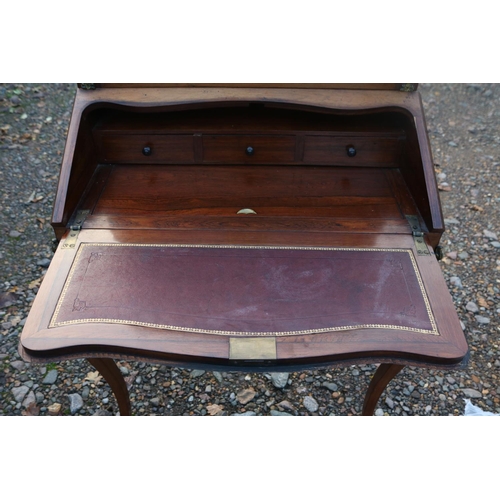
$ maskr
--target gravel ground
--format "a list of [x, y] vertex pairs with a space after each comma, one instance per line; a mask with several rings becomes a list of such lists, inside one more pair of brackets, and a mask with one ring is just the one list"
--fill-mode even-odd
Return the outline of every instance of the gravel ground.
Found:
[[[407, 367], [390, 384], [380, 400], [376, 415], [463, 415], [466, 398], [483, 410], [500, 413], [500, 302], [500, 84], [421, 84], [420, 89], [424, 103], [447, 229], [442, 241], [445, 256], [441, 265], [471, 349], [471, 358], [467, 369], [448, 372]], [[0, 415], [117, 415], [117, 404], [107, 385], [86, 361], [70, 361], [44, 366], [24, 364], [17, 353], [18, 339], [30, 307], [52, 256], [53, 233], [49, 223], [66, 133], [76, 86], [71, 84], [0, 84], [0, 263]], [[371, 365], [280, 374], [250, 374], [185, 370], [152, 364], [121, 362], [120, 367], [129, 385], [133, 414], [141, 415], [360, 415], [365, 390], [376, 367]]]

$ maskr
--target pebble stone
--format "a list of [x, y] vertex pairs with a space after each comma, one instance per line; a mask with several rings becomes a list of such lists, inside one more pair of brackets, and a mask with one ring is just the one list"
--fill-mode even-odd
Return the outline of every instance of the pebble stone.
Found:
[[14, 398], [16, 402], [21, 403], [30, 390], [27, 386], [21, 386], [19, 387], [15, 387], [12, 389], [12, 393]]
[[46, 385], [51, 385], [55, 383], [57, 379], [58, 375], [58, 370], [50, 370], [46, 375], [43, 380], [42, 383]]
[[467, 388], [462, 390], [465, 396], [472, 398], [481, 398], [482, 396], [481, 392], [478, 391], [474, 389]]
[[479, 308], [474, 302], [470, 301], [465, 305], [466, 310], [471, 311], [469, 312], [475, 313], [479, 311]]
[[337, 384], [329, 382], [325, 382], [324, 381], [323, 386], [327, 388], [331, 391], [334, 392], [338, 391], [338, 387]]
[[277, 388], [282, 388], [286, 387], [288, 381], [289, 375], [288, 373], [280, 373], [276, 372], [278, 373], [272, 373], [271, 376], [271, 380], [273, 385]]
[[18, 360], [10, 363], [11, 366], [17, 370], [21, 371], [22, 370], [26, 367], [26, 364], [22, 361]]
[[236, 395], [238, 402], [244, 405], [251, 401], [256, 395], [256, 393], [253, 388], [246, 388], [242, 390]]
[[68, 395], [68, 396], [70, 403], [70, 410], [71, 414], [74, 414], [82, 408], [84, 403], [82, 398], [79, 394], [75, 393], [71, 394]]
[[23, 399], [22, 406], [26, 408], [31, 404], [36, 403], [36, 397], [34, 392], [33, 391], [29, 391], [29, 392], [24, 400]]
[[61, 411], [62, 405], [59, 403], [54, 403], [47, 408], [47, 409], [50, 415], [57, 415]]
[[112, 413], [106, 410], [102, 409], [98, 409], [95, 413], [92, 414], [92, 416], [112, 416]]
[[488, 318], [477, 314], [475, 318], [478, 323], [483, 324], [489, 324], [491, 320]]
[[303, 404], [308, 411], [311, 412], [315, 412], [318, 410], [319, 406], [318, 402], [312, 397], [310, 396], [306, 396], [303, 401]]
[[295, 406], [294, 408], [293, 404], [286, 400], [279, 402], [278, 406], [285, 410], [292, 411], [296, 410], [295, 409]]
[[498, 239], [497, 234], [493, 232], [486, 229], [484, 231], [483, 229], [483, 234], [488, 238], [496, 240]]

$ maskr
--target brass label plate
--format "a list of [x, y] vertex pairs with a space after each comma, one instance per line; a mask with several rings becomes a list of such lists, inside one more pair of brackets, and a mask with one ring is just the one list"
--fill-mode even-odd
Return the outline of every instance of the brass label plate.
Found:
[[233, 337], [229, 339], [230, 343], [229, 359], [240, 360], [273, 360], [277, 359], [276, 342], [276, 337], [240, 338], [235, 338]]

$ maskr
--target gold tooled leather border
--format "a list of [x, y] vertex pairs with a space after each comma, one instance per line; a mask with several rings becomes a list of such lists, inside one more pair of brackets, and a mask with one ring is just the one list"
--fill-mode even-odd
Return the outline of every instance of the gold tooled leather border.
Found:
[[[271, 246], [255, 245], [214, 245], [192, 244], [148, 244], [126, 243], [81, 243], [76, 255], [48, 328], [54, 328], [73, 324], [94, 323], [106, 323], [139, 326], [158, 329], [220, 335], [225, 335], [246, 337], [263, 336], [280, 336], [303, 335], [341, 331], [368, 329], [388, 329], [433, 335], [439, 335], [428, 297], [413, 253], [410, 249], [378, 248], [334, 247]], [[430, 330], [391, 325], [368, 324], [293, 331], [265, 332], [249, 332], [227, 331], [191, 328], [127, 320], [96, 318], [58, 322], [57, 317], [76, 269], [81, 254], [85, 246], [104, 246], [108, 247], [117, 246], [142, 247], [198, 248], [221, 248], [244, 249], [289, 250], [332, 251], [390, 252], [407, 253], [410, 257], [418, 282], [432, 328]]]

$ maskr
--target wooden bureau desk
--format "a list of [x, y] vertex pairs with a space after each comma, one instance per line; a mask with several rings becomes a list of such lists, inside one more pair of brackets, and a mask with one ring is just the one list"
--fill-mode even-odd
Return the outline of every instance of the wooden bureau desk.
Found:
[[78, 88], [65, 150], [52, 221], [59, 245], [25, 324], [19, 348], [24, 360], [44, 362], [85, 357], [103, 375], [116, 395], [122, 416], [131, 412], [126, 385], [113, 359], [142, 360], [189, 368], [258, 371], [288, 371], [345, 364], [381, 363], [366, 394], [363, 415], [372, 414], [382, 390], [405, 365], [452, 368], [466, 365], [468, 347], [435, 255], [444, 228], [420, 97], [417, 91], [394, 90], [389, 85], [322, 88], [314, 85], [276, 86], [183, 85], [158, 87], [97, 86], [93, 89]]

